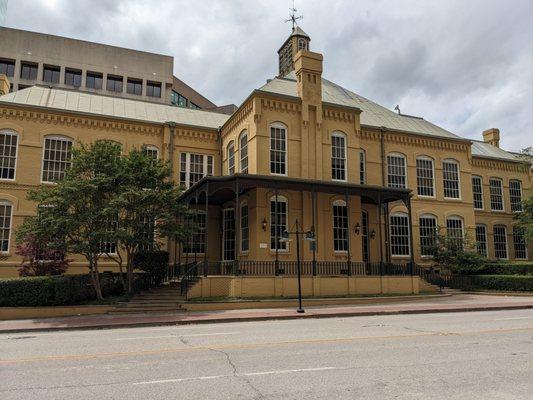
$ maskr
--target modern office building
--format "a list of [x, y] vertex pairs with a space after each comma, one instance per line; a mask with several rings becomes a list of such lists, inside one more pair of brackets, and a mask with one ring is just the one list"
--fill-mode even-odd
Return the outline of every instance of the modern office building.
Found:
[[5, 23], [7, 14], [7, 10], [8, 0], [0, 0], [0, 26], [3, 26]]

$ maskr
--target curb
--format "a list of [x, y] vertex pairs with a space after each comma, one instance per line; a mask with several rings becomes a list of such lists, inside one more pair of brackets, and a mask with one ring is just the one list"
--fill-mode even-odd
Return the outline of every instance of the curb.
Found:
[[353, 317], [364, 316], [395, 315], [414, 314], [424, 314], [447, 313], [493, 311], [527, 309], [533, 309], [533, 304], [528, 305], [514, 305], [489, 307], [485, 306], [459, 307], [447, 309], [434, 309], [400, 310], [378, 311], [362, 311], [341, 313], [321, 314], [301, 314], [274, 316], [241, 317], [227, 318], [222, 319], [216, 318], [197, 320], [150, 322], [141, 322], [114, 324], [106, 324], [86, 326], [56, 327], [38, 328], [14, 329], [0, 330], [0, 334], [60, 331], [92, 330], [128, 328], [158, 326], [187, 325], [217, 323], [252, 322], [274, 320], [313, 319]]

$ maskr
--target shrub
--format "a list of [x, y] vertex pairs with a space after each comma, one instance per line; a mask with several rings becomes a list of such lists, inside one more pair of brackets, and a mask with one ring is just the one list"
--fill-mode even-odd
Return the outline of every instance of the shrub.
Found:
[[483, 267], [486, 262], [486, 258], [477, 252], [474, 244], [469, 240], [467, 236], [461, 237], [456, 237], [444, 235], [436, 235], [435, 246], [431, 250], [435, 262], [440, 266], [449, 269], [452, 273], [468, 275], [478, 273]]
[[494, 262], [490, 262], [485, 264], [478, 274], [485, 275], [533, 275], [533, 263], [514, 263]]
[[167, 251], [152, 250], [154, 251], [146, 251], [137, 253], [134, 260], [134, 267], [139, 269], [149, 275], [152, 280], [154, 285], [158, 285], [162, 283], [168, 271], [169, 255]]
[[[15, 253], [23, 258], [19, 268], [19, 276], [40, 276], [61, 275], [65, 273], [71, 260], [66, 259], [66, 250], [55, 243], [44, 238], [39, 238], [34, 234], [27, 231], [28, 226], [21, 226], [17, 232], [17, 238], [18, 242]], [[35, 223], [31, 218], [27, 224], [31, 226]]]
[[533, 291], [533, 276], [509, 275], [473, 275], [469, 276], [464, 276], [454, 277], [451, 283], [451, 287], [459, 288], [465, 290], [487, 290], [510, 291]]

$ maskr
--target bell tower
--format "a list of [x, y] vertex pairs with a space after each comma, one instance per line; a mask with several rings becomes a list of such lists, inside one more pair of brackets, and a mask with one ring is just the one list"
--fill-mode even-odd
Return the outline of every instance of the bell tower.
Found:
[[297, 24], [297, 20], [301, 19], [304, 16], [296, 16], [296, 9], [294, 7], [290, 9], [291, 11], [290, 18], [284, 22], [292, 22], [292, 32], [278, 51], [279, 61], [279, 77], [283, 77], [294, 70], [294, 58], [297, 53], [302, 50], [309, 51], [310, 49], [310, 38]]

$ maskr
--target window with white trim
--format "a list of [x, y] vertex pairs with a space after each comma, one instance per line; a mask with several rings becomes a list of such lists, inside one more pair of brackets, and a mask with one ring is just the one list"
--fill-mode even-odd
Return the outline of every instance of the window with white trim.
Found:
[[392, 256], [410, 256], [410, 247], [409, 228], [408, 215], [404, 213], [397, 213], [395, 214], [391, 214], [390, 219], [390, 248]]
[[139, 218], [141, 225], [142, 229], [141, 233], [146, 243], [142, 245], [139, 248], [144, 251], [150, 251], [154, 249], [155, 245], [155, 220], [154, 216], [150, 213], [143, 213]]
[[418, 157], [416, 160], [417, 182], [417, 192], [419, 196], [434, 197], [434, 164], [432, 159], [428, 157]]
[[[105, 241], [105, 240], [100, 243], [100, 253], [113, 255], [117, 254], [117, 243], [114, 241]], [[105, 232], [110, 233], [115, 233], [118, 227], [118, 218], [116, 217], [103, 222], [105, 228]]]
[[461, 217], [455, 216], [446, 218], [446, 222], [447, 234], [448, 238], [452, 239], [456, 239], [461, 242], [464, 237], [463, 225], [463, 221]]
[[476, 238], [476, 244], [477, 252], [482, 255], [486, 257], [488, 256], [487, 245], [487, 229], [485, 225], [481, 224], [476, 224], [476, 228], [475, 232]]
[[446, 160], [442, 162], [443, 172], [443, 177], [444, 197], [452, 199], [459, 199], [460, 197], [459, 167], [459, 163], [454, 160]]
[[46, 137], [44, 141], [42, 172], [42, 182], [54, 182], [63, 179], [65, 175], [65, 172], [71, 164], [71, 158], [72, 140], [64, 137]]
[[435, 248], [437, 235], [437, 218], [432, 215], [423, 215], [419, 217], [419, 228], [420, 246], [421, 256], [433, 256]]
[[512, 212], [522, 212], [522, 188], [521, 181], [517, 180], [510, 180], [509, 183], [510, 203]]
[[0, 201], [0, 252], [5, 253], [9, 252], [10, 242], [10, 236], [12, 225], [12, 210], [13, 212], [12, 204], [6, 201]]
[[528, 260], [527, 248], [527, 244], [525, 239], [524, 230], [522, 227], [515, 225], [513, 228], [513, 241], [514, 247], [515, 259], [524, 260]]
[[240, 215], [240, 232], [241, 252], [245, 252], [249, 251], [249, 210], [248, 205], [245, 201], [241, 204]]
[[190, 218], [190, 222], [193, 227], [193, 232], [190, 236], [188, 241], [184, 244], [183, 249], [183, 253], [194, 254], [203, 254], [205, 251], [206, 229], [206, 219], [207, 219], [205, 211], [201, 210], [197, 210], [199, 211], [194, 211], [194, 214]]
[[307, 41], [303, 38], [299, 38], [298, 41], [298, 51], [303, 50], [307, 50]]
[[241, 173], [248, 173], [248, 138], [247, 131], [243, 131], [240, 136], [239, 139], [239, 143], [240, 165], [240, 169], [239, 169]]
[[287, 251], [287, 242], [279, 242], [283, 232], [287, 230], [287, 221], [288, 203], [286, 198], [278, 195], [276, 202], [276, 196], [272, 196], [270, 200], [270, 246], [271, 250], [283, 251]]
[[490, 178], [489, 182], [491, 210], [494, 211], [504, 211], [503, 194], [503, 184], [501, 179], [495, 178]]
[[495, 255], [496, 259], [508, 259], [507, 240], [507, 235], [505, 226], [493, 226], [493, 236]]
[[399, 188], [406, 188], [407, 177], [406, 176], [406, 159], [404, 155], [398, 154], [388, 154], [387, 157], [388, 183], [388, 187]]
[[4, 179], [11, 180], [15, 179], [16, 164], [18, 144], [18, 134], [11, 130], [0, 130], [0, 179]]
[[332, 179], [335, 180], [346, 181], [346, 138], [344, 134], [336, 132], [332, 134], [331, 139], [331, 150], [332, 172]]
[[235, 210], [232, 208], [223, 209], [223, 261], [230, 261], [235, 260]]
[[158, 158], [158, 148], [154, 146], [150, 145], [148, 145], [143, 147], [143, 151], [144, 155], [145, 155], [153, 160], [157, 160]]
[[482, 210], [483, 208], [483, 189], [482, 178], [479, 176], [472, 176], [472, 183], [473, 203], [474, 209]]
[[227, 154], [226, 152], [227, 157], [228, 167], [228, 174], [232, 176], [235, 172], [235, 153], [234, 142], [232, 141], [228, 144], [227, 149]]
[[348, 212], [347, 207], [345, 201], [338, 200], [333, 203], [333, 239], [334, 251], [339, 252], [344, 252], [348, 251]]
[[287, 133], [286, 128], [280, 125], [274, 125], [270, 127], [270, 172], [274, 174], [287, 175], [286, 161], [287, 139], [286, 137]]
[[365, 150], [361, 149], [359, 151], [359, 168], [360, 184], [365, 184], [366, 182], [366, 154]]
[[180, 153], [180, 185], [186, 188], [188, 188], [193, 185], [205, 176], [213, 176], [213, 156], [211, 155], [188, 153]]

